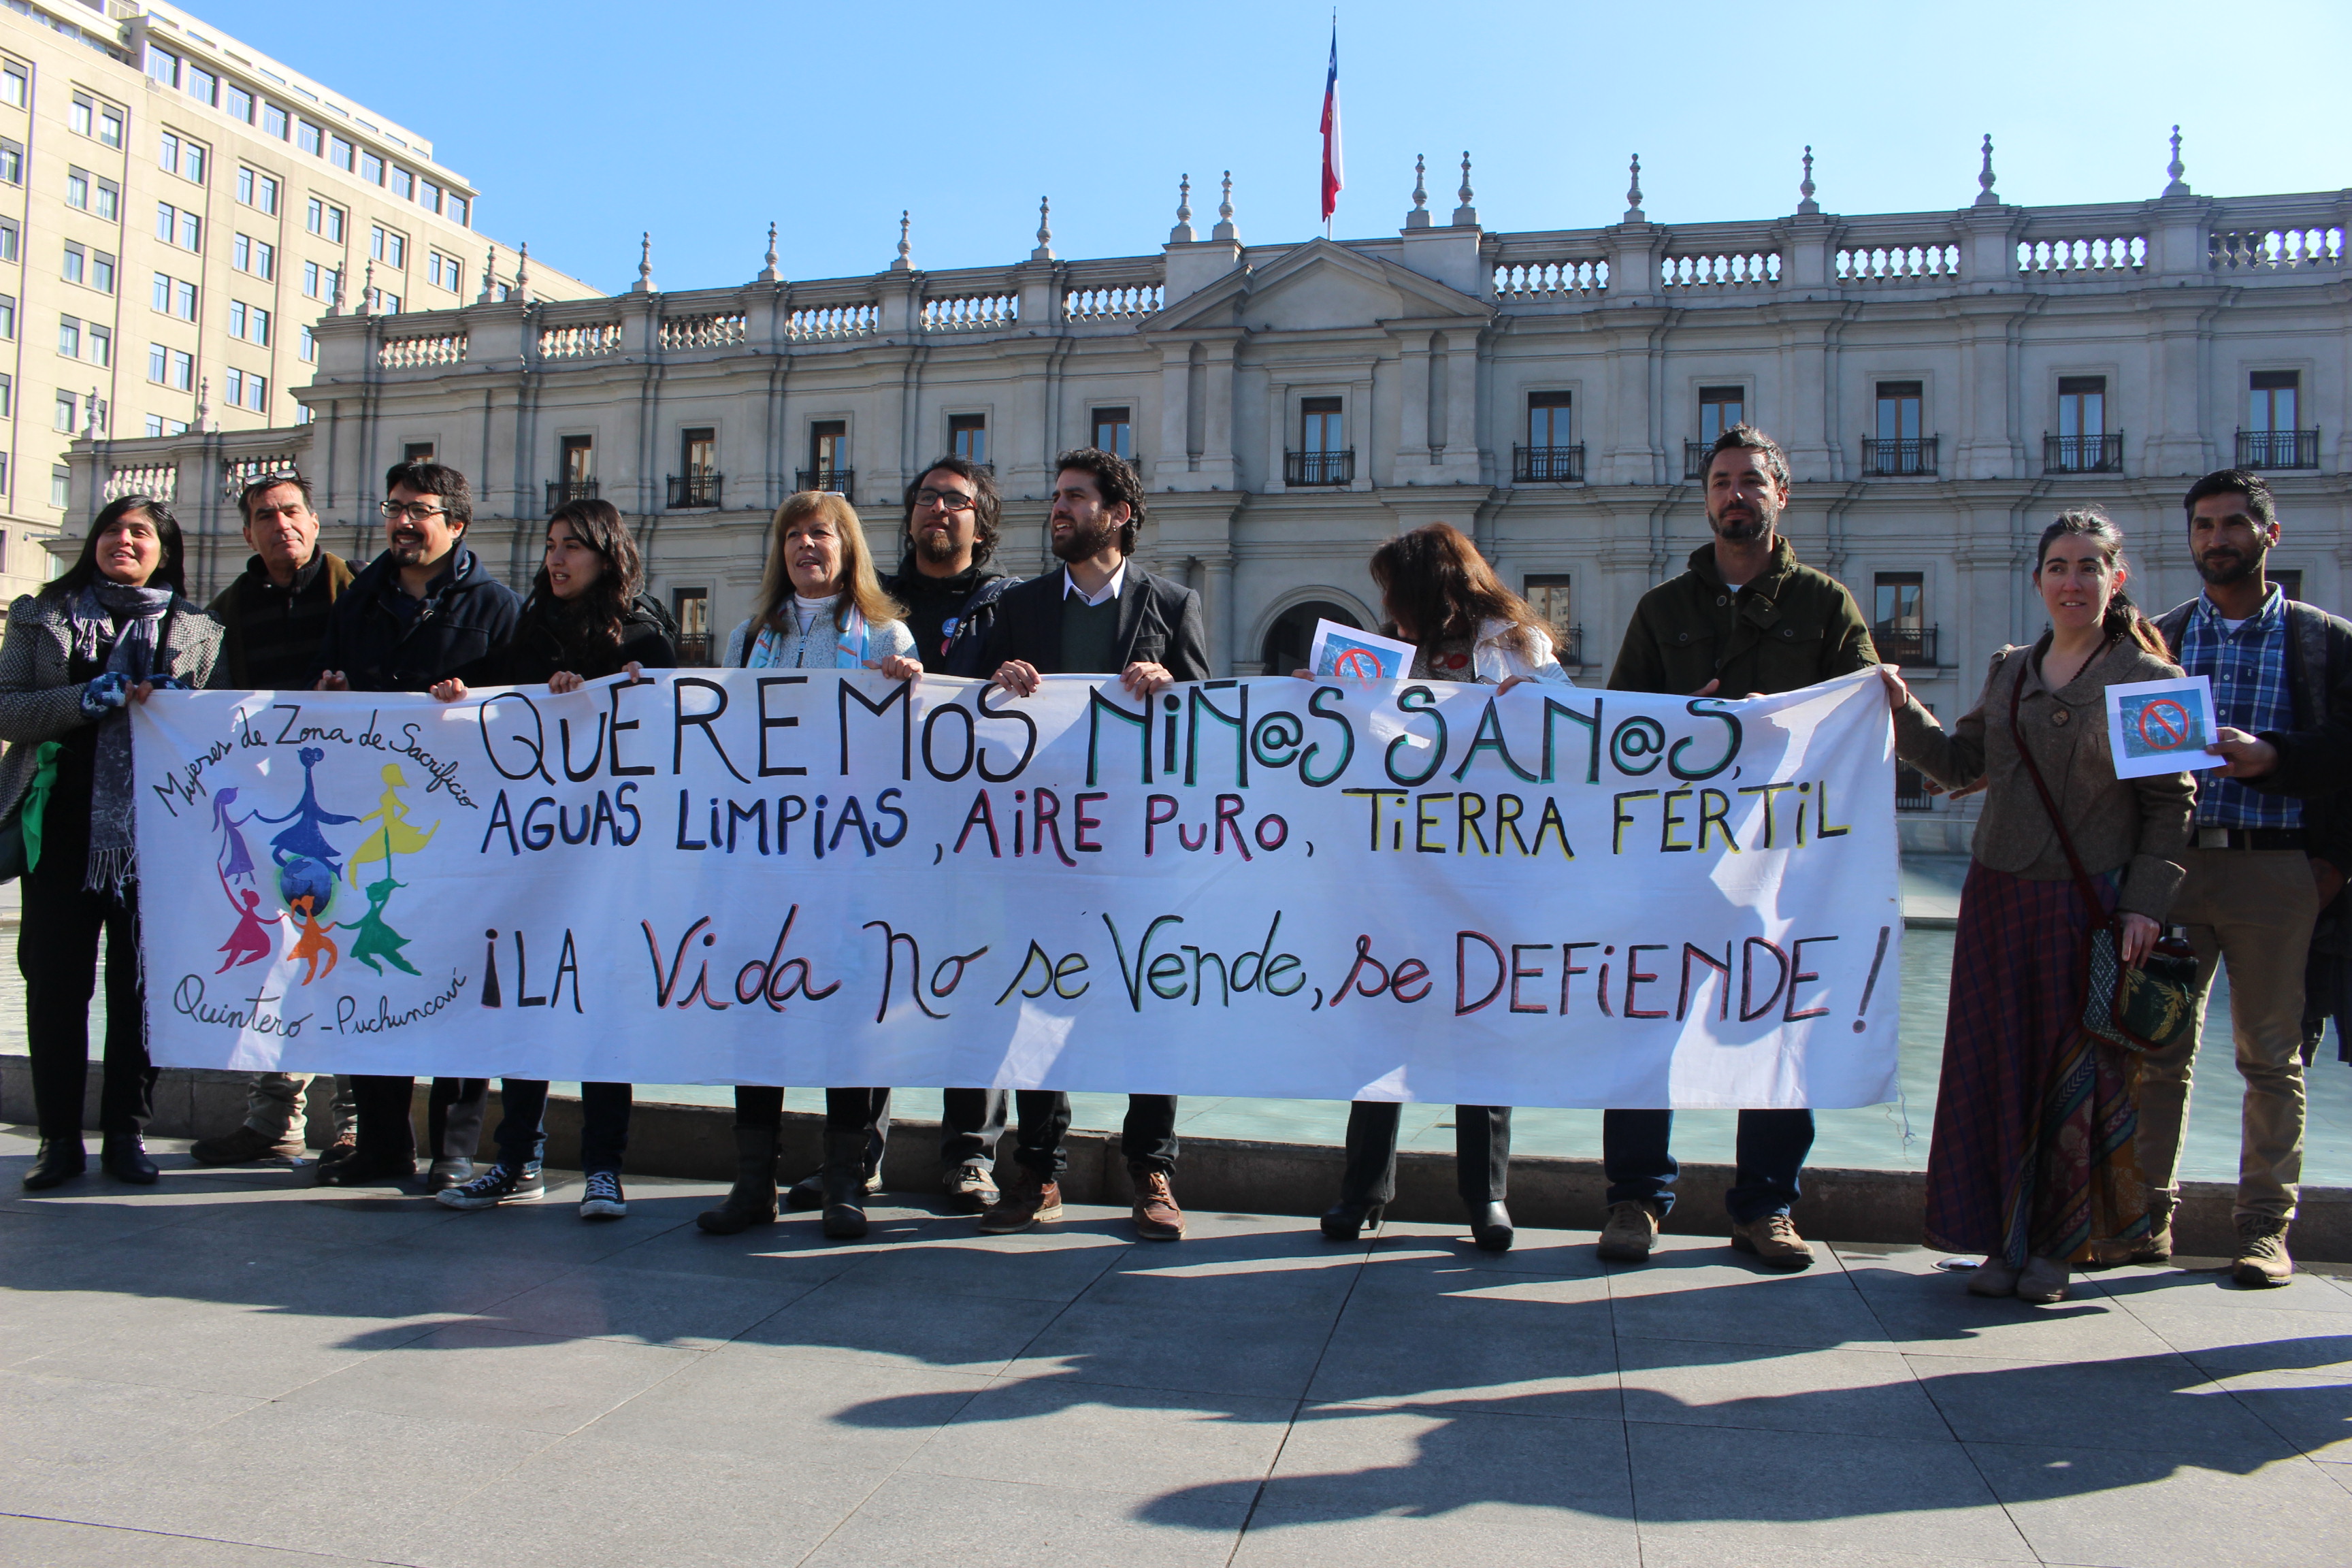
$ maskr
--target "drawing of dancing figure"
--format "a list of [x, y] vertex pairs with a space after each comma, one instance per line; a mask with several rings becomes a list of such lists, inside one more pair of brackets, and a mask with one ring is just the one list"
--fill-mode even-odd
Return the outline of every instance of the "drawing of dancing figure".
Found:
[[437, 821], [421, 833], [410, 819], [407, 807], [396, 793], [407, 784], [398, 763], [385, 763], [380, 773], [386, 786], [376, 810], [357, 820], [381, 825], [364, 840], [351, 859], [353, 868], [381, 857], [385, 862], [388, 876], [392, 854], [414, 855], [425, 849], [439, 825]]
[[352, 823], [362, 819], [328, 811], [318, 804], [314, 767], [325, 758], [322, 750], [304, 746], [297, 754], [306, 773], [302, 796], [294, 809], [280, 816], [259, 816], [259, 821], [291, 823], [272, 838], [273, 858], [280, 867], [299, 858], [314, 860], [338, 878], [343, 874], [340, 851], [328, 842], [320, 830], [323, 826]]
[[237, 799], [239, 791], [235, 787], [223, 788], [215, 798], [214, 826], [224, 837], [224, 853], [221, 873], [226, 880], [242, 877], [248, 881], [254, 880], [256, 868], [247, 841], [240, 828], [254, 819], [253, 813], [241, 817], [231, 815], [230, 808]]

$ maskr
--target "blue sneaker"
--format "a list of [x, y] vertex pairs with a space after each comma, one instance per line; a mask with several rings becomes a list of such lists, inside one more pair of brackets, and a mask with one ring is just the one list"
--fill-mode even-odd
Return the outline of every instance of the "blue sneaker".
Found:
[[545, 1190], [542, 1172], [537, 1164], [520, 1171], [499, 1164], [493, 1164], [483, 1173], [460, 1184], [446, 1188], [436, 1194], [436, 1201], [444, 1205], [461, 1210], [484, 1209], [505, 1203], [535, 1201], [544, 1196]]

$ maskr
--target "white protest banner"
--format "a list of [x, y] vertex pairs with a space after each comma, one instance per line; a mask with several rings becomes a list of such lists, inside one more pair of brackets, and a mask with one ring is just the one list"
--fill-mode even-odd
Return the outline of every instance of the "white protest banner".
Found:
[[1053, 677], [1033, 699], [940, 677], [910, 686], [867, 673], [679, 670], [560, 696], [525, 688], [446, 706], [400, 694], [159, 693], [134, 718], [142, 925], [152, 1055], [166, 1066], [667, 1082], [1002, 1087], [1593, 1107], [1855, 1106], [1888, 1099], [1895, 1079], [1900, 931], [1887, 706], [1874, 673], [1743, 703], [1547, 687], [1252, 679], [1180, 686], [1141, 704], [1108, 680]]

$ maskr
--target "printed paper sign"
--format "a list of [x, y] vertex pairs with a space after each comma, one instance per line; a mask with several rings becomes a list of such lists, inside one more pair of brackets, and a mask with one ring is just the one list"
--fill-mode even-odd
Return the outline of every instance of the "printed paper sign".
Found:
[[554, 696], [543, 687], [487, 690], [454, 705], [398, 694], [162, 692], [133, 712], [143, 947], [152, 1058], [173, 1067], [657, 1082], [958, 1086], [1581, 1107], [1839, 1107], [1885, 1102], [1895, 1089], [1901, 939], [1889, 713], [1875, 672], [1743, 702], [1545, 687], [1265, 678], [1175, 686], [1140, 704], [1111, 679], [1050, 676], [1030, 699], [947, 677], [896, 683], [871, 672], [682, 669]]
[[1309, 668], [1318, 677], [1364, 680], [1396, 680], [1407, 678], [1418, 650], [1413, 645], [1327, 621], [1318, 620], [1310, 649]]
[[2118, 779], [2217, 768], [2227, 761], [2206, 751], [2218, 729], [2209, 677], [2200, 676], [2113, 685], [2106, 689], [2106, 709], [2111, 749]]

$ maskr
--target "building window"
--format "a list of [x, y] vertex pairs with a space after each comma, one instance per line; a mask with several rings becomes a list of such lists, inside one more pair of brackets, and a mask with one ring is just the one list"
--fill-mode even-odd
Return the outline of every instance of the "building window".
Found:
[[170, 384], [174, 389], [185, 392], [194, 390], [194, 358], [190, 352], [173, 350], [171, 353], [171, 375]]
[[175, 279], [174, 286], [173, 313], [192, 322], [198, 319], [198, 288], [194, 282]]
[[385, 183], [386, 163], [382, 156], [372, 152], [362, 151], [360, 155], [360, 176], [369, 183], [382, 185]]
[[91, 252], [89, 286], [100, 291], [110, 294], [116, 289], [116, 261], [114, 257], [105, 252]]
[[371, 256], [376, 259], [385, 261], [389, 266], [404, 270], [405, 240], [404, 236], [378, 226], [371, 226]]
[[951, 454], [975, 464], [986, 464], [988, 460], [986, 417], [983, 414], [961, 414], [949, 416], [949, 444]]
[[345, 214], [341, 208], [314, 197], [309, 201], [306, 216], [306, 226], [310, 233], [320, 235], [331, 243], [341, 244], [344, 236]]
[[23, 179], [24, 149], [11, 140], [0, 139], [0, 183], [21, 185]]
[[2045, 441], [2045, 473], [2103, 473], [2121, 471], [2121, 433], [2108, 433], [2105, 416], [2106, 382], [2104, 376], [2071, 376], [2059, 378], [2059, 432]]
[[75, 393], [60, 391], [55, 395], [53, 409], [53, 430], [63, 433], [71, 433], [76, 427], [80, 401]]
[[715, 427], [689, 427], [681, 431], [681, 468], [687, 475], [696, 477], [707, 476], [716, 470], [716, 441]]
[[1864, 469], [1877, 475], [1932, 475], [1936, 470], [1936, 441], [1923, 435], [1924, 384], [1916, 381], [1891, 381], [1876, 383], [1876, 437], [1865, 439]]
[[58, 352], [66, 357], [79, 358], [81, 350], [81, 323], [79, 319], [68, 316], [60, 316], [58, 341]]
[[1881, 659], [1893, 664], [1933, 666], [1936, 658], [1933, 638], [1934, 629], [1926, 624], [1924, 614], [1924, 578], [1921, 573], [1882, 573], [1874, 575], [1872, 634]]
[[305, 363], [316, 363], [316, 342], [314, 330], [307, 324], [299, 328], [298, 353], [300, 360]]
[[16, 336], [16, 302], [14, 297], [0, 295], [0, 339], [12, 340]]
[[435, 460], [437, 447], [434, 442], [407, 442], [404, 447], [404, 462], [430, 462]]
[[709, 593], [708, 587], [681, 587], [672, 591], [672, 613], [679, 631], [678, 655], [682, 663], [689, 667], [707, 665], [711, 656], [710, 639]]
[[20, 233], [16, 221], [0, 217], [0, 262], [16, 263], [20, 260]]
[[283, 141], [289, 139], [290, 117], [286, 110], [275, 104], [265, 104], [262, 112], [262, 127], [265, 133], [274, 138]]
[[2267, 371], [2250, 374], [2247, 426], [2237, 434], [2237, 467], [2278, 469], [2315, 468], [2318, 465], [2318, 430], [2299, 428], [2299, 371]]
[[265, 347], [269, 343], [270, 313], [265, 309], [240, 301], [232, 301], [229, 306], [229, 331], [232, 337]]
[[1572, 446], [1572, 394], [1563, 391], [1530, 392], [1528, 401], [1528, 443], [1530, 447], [1539, 449], [1564, 448]]
[[446, 202], [446, 215], [460, 226], [470, 227], [470, 199], [451, 192]]
[[13, 62], [0, 63], [0, 102], [21, 109], [27, 106], [29, 96], [29, 74], [26, 68]]
[[176, 55], [150, 44], [147, 49], [146, 70], [148, 76], [167, 87], [177, 87], [179, 83], [181, 62]]
[[121, 214], [121, 194], [119, 185], [112, 181], [101, 177], [95, 180], [96, 192], [95, 213], [100, 218], [110, 222], [119, 220]]
[[71, 488], [70, 468], [59, 466], [52, 468], [50, 488], [50, 503], [52, 507], [62, 510], [70, 510]]
[[204, 184], [208, 153], [206, 148], [194, 141], [168, 132], [163, 132], [159, 141], [159, 164], [164, 171], [177, 174], [196, 184]]
[[96, 103], [89, 95], [77, 93], [71, 100], [68, 115], [69, 127], [74, 132], [85, 136], [94, 136], [95, 129]]
[[355, 148], [352, 143], [338, 136], [330, 138], [329, 160], [335, 167], [349, 172], [353, 171]]
[[591, 481], [593, 476], [593, 439], [592, 436], [565, 436], [561, 442], [561, 468], [566, 486], [580, 486]]
[[2300, 569], [2266, 567], [2265, 574], [2267, 580], [2278, 584], [2284, 597], [2293, 600], [2304, 600], [2304, 571]]
[[441, 209], [443, 191], [439, 184], [428, 180], [419, 180], [417, 200], [426, 210], [438, 214]]
[[1301, 429], [1300, 450], [1311, 454], [1334, 453], [1345, 448], [1343, 399], [1335, 396], [1307, 397], [1301, 401]]
[[411, 171], [394, 165], [391, 174], [389, 187], [394, 195], [402, 199], [413, 199], [415, 177]]
[[1569, 391], [1533, 391], [1527, 395], [1526, 446], [1514, 447], [1513, 481], [1581, 481], [1583, 449], [1573, 442], [1572, 394]]
[[447, 257], [437, 251], [430, 251], [428, 255], [428, 276], [432, 283], [454, 292], [462, 292], [460, 263], [455, 258]]
[[274, 247], [267, 242], [257, 240], [244, 234], [237, 234], [232, 241], [232, 263], [237, 268], [265, 279], [274, 278]]
[[244, 400], [244, 377], [241, 370], [231, 368], [225, 372], [224, 389], [226, 400], [230, 406], [241, 406]]
[[1529, 574], [1524, 578], [1523, 593], [1529, 605], [1549, 626], [1555, 647], [1555, 655], [1563, 665], [1574, 666], [1582, 664], [1580, 629], [1573, 621], [1571, 595], [1572, 577], [1564, 574]]
[[401, 313], [403, 307], [403, 300], [400, 295], [379, 288], [370, 290], [370, 307], [373, 312], [377, 314], [394, 315]]
[[1127, 406], [1096, 407], [1091, 414], [1091, 445], [1097, 449], [1108, 452], [1131, 462], [1134, 458], [1133, 426], [1130, 408]]
[[126, 124], [122, 112], [110, 106], [101, 106], [99, 115], [98, 139], [102, 144], [114, 149], [121, 149], [125, 142]]
[[278, 184], [277, 180], [249, 167], [240, 166], [237, 178], [237, 200], [273, 216], [278, 211]]
[[64, 245], [61, 274], [65, 280], [79, 283], [86, 281], [88, 256], [84, 247], [77, 243], [68, 242]]
[[0, 374], [0, 418], [13, 418], [13, 378], [5, 374]]
[[167, 373], [168, 351], [165, 345], [151, 343], [148, 363], [148, 379], [152, 383], [160, 384], [165, 382]]
[[314, 156], [321, 155], [323, 152], [324, 131], [321, 127], [307, 121], [300, 121], [298, 125], [298, 134], [297, 141], [299, 150]]
[[218, 96], [218, 79], [214, 73], [191, 66], [186, 74], [186, 90], [190, 96], [208, 106], [216, 106]]
[[840, 420], [813, 422], [810, 428], [810, 465], [815, 475], [814, 480], [803, 489], [829, 489], [837, 488], [837, 477], [850, 468], [846, 422]]
[[110, 327], [93, 323], [88, 328], [89, 357], [93, 364], [110, 368], [112, 331]]
[[66, 178], [65, 197], [68, 206], [87, 211], [90, 205], [90, 176], [85, 172], [77, 168], [69, 168]]
[[1699, 440], [1710, 447], [1724, 432], [1744, 422], [1745, 413], [1745, 394], [1743, 386], [1704, 386], [1699, 389]]
[[256, 105], [255, 95], [249, 90], [233, 82], [226, 88], [224, 109], [232, 117], [248, 125], [253, 122]]

